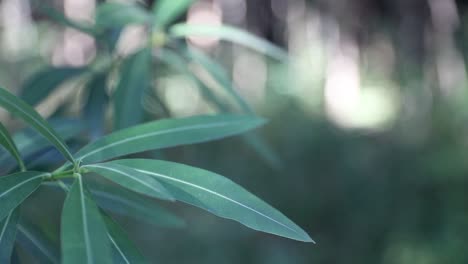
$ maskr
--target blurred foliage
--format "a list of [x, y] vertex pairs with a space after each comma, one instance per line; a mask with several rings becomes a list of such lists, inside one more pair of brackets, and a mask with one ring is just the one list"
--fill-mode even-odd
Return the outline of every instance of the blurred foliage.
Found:
[[[355, 1], [218, 0], [196, 2], [187, 13], [178, 18], [176, 22], [200, 20], [209, 24], [223, 23], [244, 28], [288, 49], [291, 58], [287, 63], [268, 58], [249, 49], [207, 38], [174, 41], [167, 48], [171, 50], [201, 49], [227, 69], [226, 76], [209, 71], [203, 60], [194, 65], [187, 62], [192, 60], [181, 52], [174, 54], [184, 57], [178, 61], [168, 53], [155, 52], [156, 59], [150, 86], [142, 101], [145, 120], [218, 111], [253, 111], [271, 120], [260, 133], [268, 148], [266, 156], [240, 138], [148, 154], [209, 169], [227, 176], [269, 202], [309, 232], [318, 245], [302, 244], [252, 232], [190, 208], [167, 205], [189, 221], [185, 230], [160, 229], [125, 217], [117, 219], [127, 227], [145, 254], [166, 263], [467, 263], [468, 229], [467, 186], [466, 136], [468, 116], [466, 67], [468, 38], [466, 1], [406, 0]], [[77, 26], [59, 18], [57, 14], [65, 14], [65, 18], [79, 18], [78, 9], [67, 9], [67, 5], [75, 1], [41, 1], [58, 12], [52, 14], [26, 0], [4, 0], [1, 4], [1, 84], [19, 91], [45, 80], [58, 88], [49, 98], [44, 90], [37, 94], [45, 98], [30, 97], [31, 102], [47, 101], [37, 106], [46, 117], [79, 117], [90, 126], [88, 137], [93, 138], [112, 130], [114, 116], [107, 100], [117, 82], [118, 70], [108, 71], [107, 92], [94, 95], [94, 86], [102, 86], [102, 75], [94, 75], [93, 81], [69, 78], [84, 68], [92, 72], [110, 64], [132, 68], [123, 61], [131, 52], [131, 40], [142, 38], [135, 26], [109, 30], [88, 40], [69, 28]], [[222, 82], [230, 84], [247, 103], [243, 106], [223, 88]], [[49, 215], [27, 208], [37, 219], [36, 225], [45, 225]], [[14, 3], [22, 3], [21, 19], [10, 21]], [[166, 41], [163, 34], [151, 34], [151, 43], [159, 45]], [[43, 79], [39, 78], [56, 67], [62, 73]], [[148, 10], [152, 1], [138, 1], [142, 10]], [[45, 202], [43, 213], [59, 209]], [[99, 25], [114, 25], [111, 16]], [[281, 160], [282, 167], [274, 166], [277, 155]], [[97, 103], [86, 98], [102, 98]], [[71, 140], [79, 147], [80, 138]], [[18, 124], [9, 122], [9, 127], [17, 128]], [[88, 30], [87, 23], [78, 25]], [[17, 251], [26, 250], [21, 244]]]

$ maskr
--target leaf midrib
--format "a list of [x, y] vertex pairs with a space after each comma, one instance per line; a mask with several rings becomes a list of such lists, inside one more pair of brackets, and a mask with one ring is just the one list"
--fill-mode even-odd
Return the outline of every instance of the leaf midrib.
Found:
[[228, 197], [217, 192], [208, 189], [202, 186], [198, 185], [182, 180], [178, 179], [165, 175], [149, 171], [138, 169], [135, 170], [152, 175], [170, 180], [184, 184], [213, 194], [229, 201], [254, 212], [279, 225], [295, 233], [301, 237], [305, 236], [304, 235], [291, 228], [284, 224], [258, 211], [242, 203]]
[[48, 175], [48, 173], [44, 173], [30, 178], [26, 180], [22, 181], [19, 183], [11, 187], [11, 188], [4, 192], [0, 194], [0, 198], [4, 197], [6, 195], [15, 189], [20, 187], [20, 186], [25, 184], [38, 178], [45, 177], [43, 176]]
[[120, 170], [108, 167], [107, 167], [94, 164], [93, 165], [89, 165], [82, 167], [85, 168], [93, 168], [93, 167], [115, 172], [123, 175], [153, 190], [154, 191], [161, 193], [164, 193], [164, 191], [153, 186], [127, 173]]
[[85, 196], [81, 176], [78, 177], [79, 191], [80, 199], [82, 215], [82, 221], [83, 225], [82, 225], [84, 233], [85, 247], [87, 255], [86, 255], [88, 263], [94, 263], [92, 259], [93, 254], [92, 250], [90, 246], [89, 232], [87, 218], [85, 200]]
[[175, 132], [180, 132], [192, 129], [196, 129], [198, 128], [203, 129], [223, 126], [227, 125], [231, 125], [244, 122], [245, 121], [236, 121], [232, 122], [223, 122], [215, 124], [201, 125], [195, 125], [184, 127], [179, 128], [175, 128], [159, 131], [139, 135], [127, 138], [123, 140], [117, 141], [115, 142], [96, 149], [85, 154], [77, 158], [80, 160], [82, 160], [96, 153], [112, 147], [126, 143], [131, 141], [136, 140], [143, 138], [150, 137], [163, 134]]

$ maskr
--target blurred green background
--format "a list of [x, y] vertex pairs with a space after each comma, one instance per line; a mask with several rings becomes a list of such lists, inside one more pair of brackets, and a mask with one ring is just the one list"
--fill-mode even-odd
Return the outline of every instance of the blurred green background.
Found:
[[[213, 38], [191, 37], [187, 44], [205, 51], [224, 66], [239, 92], [260, 116], [266, 117], [271, 121], [258, 132], [280, 159], [267, 161], [238, 137], [225, 140], [147, 154], [204, 168], [225, 175], [277, 208], [309, 233], [318, 244], [306, 244], [252, 231], [233, 222], [215, 217], [189, 206], [163, 204], [187, 220], [185, 229], [167, 229], [124, 218], [118, 218], [145, 253], [156, 263], [376, 263], [394, 264], [468, 263], [468, 161], [466, 153], [468, 145], [468, 87], [466, 63], [468, 58], [467, 1], [448, 0], [198, 0], [179, 21], [214, 25], [227, 24], [243, 28], [288, 50], [292, 60], [285, 64], [248, 49]], [[19, 92], [32, 74], [51, 65], [55, 67], [84, 67], [101, 53], [94, 39], [59, 23], [40, 12], [37, 5], [27, 0], [2, 0], [0, 4], [0, 85]], [[193, 81], [183, 74], [161, 67], [155, 72], [152, 90], [160, 97], [150, 97], [142, 102], [147, 112], [145, 120], [216, 112], [215, 108], [205, 100]], [[81, 80], [72, 80], [64, 83], [36, 107], [44, 116], [83, 119], [80, 114], [84, 104]], [[38, 1], [53, 7], [75, 21], [92, 21], [97, 4], [95, 0]], [[123, 29], [116, 44], [116, 55], [125, 56], [135, 50], [142, 41], [142, 27], [128, 26]], [[0, 119], [14, 129], [22, 127], [2, 111]], [[104, 125], [106, 132], [111, 130], [112, 110], [108, 108]], [[153, 1], [138, 1], [145, 7]]]

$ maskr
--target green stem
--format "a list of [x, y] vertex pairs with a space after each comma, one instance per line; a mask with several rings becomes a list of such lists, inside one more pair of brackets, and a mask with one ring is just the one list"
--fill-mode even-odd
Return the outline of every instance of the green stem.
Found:
[[72, 178], [73, 176], [74, 170], [65, 170], [67, 171], [63, 171], [52, 173], [52, 175], [50, 179], [51, 180], [53, 181], [65, 178]]

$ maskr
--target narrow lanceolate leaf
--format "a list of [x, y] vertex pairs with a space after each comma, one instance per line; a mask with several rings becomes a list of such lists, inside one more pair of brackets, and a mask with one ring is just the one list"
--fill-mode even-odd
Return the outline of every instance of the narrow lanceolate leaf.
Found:
[[186, 12], [189, 7], [194, 1], [192, 0], [180, 0], [176, 1], [172, 0], [160, 0], [156, 1], [153, 7], [154, 22], [155, 26], [160, 28], [164, 28], [175, 20], [181, 15]]
[[30, 125], [34, 127], [34, 128], [51, 142], [69, 161], [74, 162], [74, 159], [68, 148], [62, 139], [33, 108], [23, 101], [6, 90], [0, 87], [0, 106], [4, 108], [11, 113], [21, 118]]
[[193, 61], [201, 65], [220, 85], [234, 100], [237, 104], [242, 110], [246, 114], [253, 114], [254, 112], [247, 102], [241, 96], [237, 91], [232, 81], [224, 70], [223, 66], [218, 63], [206, 55], [202, 52], [196, 49], [192, 48], [187, 48], [183, 51], [187, 57]]
[[20, 96], [24, 101], [31, 105], [35, 105], [39, 103], [52, 93], [52, 92], [64, 82], [85, 72], [88, 69], [85, 67], [76, 68], [70, 67], [51, 67], [36, 73], [29, 78], [25, 83], [22, 88]]
[[180, 23], [173, 26], [169, 29], [170, 35], [175, 38], [183, 38], [193, 36], [203, 36], [214, 37], [242, 45], [267, 55], [278, 60], [288, 60], [288, 56], [287, 52], [273, 44], [258, 37], [250, 33], [240, 29], [224, 25], [223, 26], [201, 25]]
[[80, 175], [79, 175], [75, 180], [71, 188], [65, 201], [62, 213], [61, 224], [62, 263], [91, 264], [91, 263], [100, 264], [111, 263], [111, 251], [110, 243], [105, 225], [98, 208], [87, 194]]
[[100, 163], [102, 164], [95, 164], [83, 166], [82, 168], [98, 174], [120, 185], [125, 188], [139, 193], [157, 198], [168, 200], [175, 200], [172, 196], [157, 180], [150, 176], [128, 167], [116, 164]]
[[107, 227], [109, 238], [113, 247], [114, 251], [113, 258], [113, 263], [132, 264], [141, 264], [148, 263], [144, 258], [138, 249], [128, 237], [128, 236], [125, 232], [110, 216], [103, 214], [104, 219]]
[[123, 62], [120, 74], [120, 79], [116, 88], [114, 95], [115, 128], [118, 129], [126, 128], [141, 123], [144, 117], [144, 113], [142, 103], [142, 99], [145, 89], [150, 88], [151, 79], [150, 72], [151, 60], [151, 49], [146, 48], [132, 55]]
[[56, 264], [60, 263], [59, 258], [59, 254], [57, 248], [46, 236], [43, 232], [29, 223], [25, 223], [24, 224], [22, 220], [18, 226], [17, 239], [18, 244], [30, 254], [32, 255], [37, 263], [50, 264], [48, 263]]
[[211, 89], [189, 70], [188, 63], [182, 56], [175, 52], [169, 49], [162, 49], [158, 57], [160, 61], [170, 66], [175, 70], [179, 71], [183, 74], [189, 78], [195, 83], [201, 94], [207, 102], [211, 104], [215, 107], [222, 112], [229, 112], [229, 105], [218, 97]]
[[121, 130], [102, 138], [91, 144], [86, 146], [75, 155], [80, 160], [85, 164], [97, 162], [133, 153], [182, 145], [204, 142], [239, 134], [262, 125], [265, 121], [263, 119], [253, 116], [231, 115], [216, 115], [214, 116], [201, 116], [177, 119], [166, 119], [148, 123]]
[[117, 160], [109, 163], [124, 165], [131, 167], [152, 176], [161, 181], [176, 199], [193, 205], [199, 207], [219, 216], [237, 221], [253, 229], [301, 241], [310, 242], [314, 242], [304, 231], [281, 213], [272, 207], [244, 189], [228, 179], [214, 173], [204, 170], [176, 163], [155, 160], [139, 159], [128, 159], [124, 160]]
[[88, 128], [90, 136], [93, 141], [100, 137], [104, 134], [105, 126], [105, 114], [106, 106], [109, 100], [108, 96], [106, 92], [107, 82], [107, 73], [97, 73], [91, 80], [87, 85], [88, 94], [84, 108], [83, 112], [84, 118], [88, 124]]
[[[39, 152], [50, 146], [50, 142], [45, 138], [32, 129], [28, 128], [14, 134], [13, 139], [21, 155], [26, 161]], [[78, 120], [66, 119], [56, 119], [48, 121], [48, 122], [55, 131], [65, 140], [67, 140], [74, 137], [83, 131], [84, 127]], [[0, 173], [8, 172], [15, 168], [16, 166], [11, 156], [5, 151], [0, 151]]]
[[0, 220], [5, 219], [11, 211], [17, 207], [22, 202], [33, 192], [37, 189], [42, 182], [44, 178], [48, 176], [50, 173], [36, 172], [28, 171], [30, 172], [22, 172], [0, 177]]
[[112, 3], [104, 3], [98, 6], [96, 14], [96, 27], [100, 30], [115, 27], [121, 27], [125, 26], [129, 24], [145, 24], [151, 22], [151, 17], [149, 13], [145, 10], [139, 6], [134, 4]]
[[19, 208], [12, 210], [4, 220], [0, 222], [0, 263], [10, 263], [14, 245], [16, 239], [17, 225], [19, 217]]
[[26, 168], [19, 152], [17, 147], [9, 133], [7, 129], [0, 122], [0, 143], [16, 160], [22, 171], [26, 170]]
[[125, 217], [127, 217], [153, 225], [168, 228], [181, 228], [186, 226], [184, 220], [176, 216], [167, 210], [159, 206], [158, 203], [148, 197], [142, 196], [134, 192], [120, 188], [116, 188], [108, 184], [103, 184], [89, 178], [85, 179], [90, 188], [90, 192], [96, 201], [99, 207], [110, 213]]

